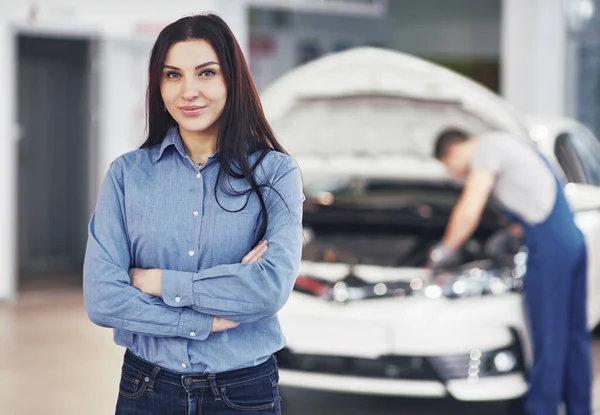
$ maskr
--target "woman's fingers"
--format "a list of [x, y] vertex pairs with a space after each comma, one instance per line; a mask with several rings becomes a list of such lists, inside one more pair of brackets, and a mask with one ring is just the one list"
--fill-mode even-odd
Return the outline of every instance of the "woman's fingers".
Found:
[[249, 252], [243, 257], [242, 262], [243, 264], [247, 264], [254, 256], [257, 250], [263, 245], [265, 241], [262, 241], [258, 244]]
[[269, 250], [269, 246], [267, 245], [266, 245], [262, 247], [262, 248], [255, 257], [253, 262], [255, 262], [263, 258], [261, 257]]
[[236, 327], [240, 324], [220, 317], [214, 317], [213, 320], [212, 329], [211, 327], [211, 332], [215, 333], [216, 332], [222, 332]]
[[259, 250], [255, 252], [253, 256], [249, 261], [248, 263], [253, 263], [259, 261], [262, 257], [267, 251], [268, 250], [268, 246], [267, 245], [263, 245]]
[[246, 264], [257, 261], [264, 253], [268, 248], [267, 242], [268, 241], [264, 240], [257, 244], [242, 260], [242, 264]]

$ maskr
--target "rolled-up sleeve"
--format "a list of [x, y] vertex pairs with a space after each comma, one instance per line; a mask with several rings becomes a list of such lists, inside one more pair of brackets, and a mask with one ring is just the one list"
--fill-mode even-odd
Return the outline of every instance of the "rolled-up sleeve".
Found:
[[190, 308], [178, 308], [168, 306], [159, 298], [145, 294], [131, 286], [128, 273], [131, 263], [129, 242], [125, 221], [123, 171], [118, 160], [112, 163], [102, 185], [98, 198], [97, 205], [89, 224], [89, 232], [84, 265], [84, 295], [86, 310], [91, 321], [100, 326], [121, 329], [145, 335], [164, 337], [182, 337], [198, 340], [204, 340], [209, 336], [212, 325], [213, 316], [205, 313], [201, 313]]
[[269, 218], [265, 238], [268, 242], [268, 250], [259, 261], [249, 264], [232, 264], [220, 265], [193, 273], [173, 270], [163, 270], [163, 300], [168, 304], [175, 307], [190, 307], [198, 311], [230, 319], [242, 323], [252, 322], [275, 315], [286, 303], [292, 291], [296, 278], [301, 258], [302, 244], [302, 207], [304, 199], [300, 169], [290, 157], [278, 167], [265, 201]]

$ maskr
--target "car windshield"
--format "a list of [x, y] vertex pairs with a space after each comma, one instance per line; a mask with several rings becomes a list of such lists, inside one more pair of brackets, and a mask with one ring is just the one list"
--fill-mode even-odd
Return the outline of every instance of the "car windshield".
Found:
[[[308, 185], [305, 191], [307, 198], [304, 209], [304, 223], [309, 235], [304, 250], [303, 259], [313, 261], [337, 262], [391, 266], [421, 266], [425, 264], [430, 247], [441, 239], [451, 212], [460, 194], [460, 188], [449, 183], [423, 182], [412, 182], [393, 179], [333, 178]], [[465, 246], [467, 258], [473, 260], [483, 259], [485, 241], [491, 233], [505, 225], [505, 220], [491, 204], [485, 211], [481, 225], [473, 237]]]

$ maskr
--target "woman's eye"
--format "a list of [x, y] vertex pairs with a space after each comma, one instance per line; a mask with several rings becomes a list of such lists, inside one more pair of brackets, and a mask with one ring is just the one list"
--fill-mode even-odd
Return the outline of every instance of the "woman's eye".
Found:
[[215, 75], [215, 72], [212, 70], [205, 70], [200, 73], [200, 76], [205, 77], [211, 76]]
[[175, 72], [167, 72], [166, 76], [171, 79], [178, 78], [180, 76], [179, 73]]

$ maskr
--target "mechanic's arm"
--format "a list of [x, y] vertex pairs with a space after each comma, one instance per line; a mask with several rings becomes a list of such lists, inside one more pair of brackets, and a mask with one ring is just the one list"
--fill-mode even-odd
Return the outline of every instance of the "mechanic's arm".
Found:
[[124, 219], [124, 193], [122, 168], [118, 161], [112, 164], [103, 182], [98, 198], [97, 205], [89, 225], [89, 233], [84, 265], [84, 296], [86, 309], [90, 320], [99, 326], [117, 328], [141, 334], [162, 337], [182, 337], [198, 340], [204, 340], [209, 336], [214, 316], [194, 311], [190, 308], [177, 308], [168, 306], [159, 298], [153, 297], [138, 290], [131, 285], [128, 273], [131, 264], [129, 240]]
[[460, 198], [453, 210], [444, 236], [442, 240], [441, 244], [454, 250], [456, 250], [466, 242], [478, 226], [495, 182], [495, 173], [485, 170], [475, 170], [470, 173], [466, 181]]
[[265, 238], [269, 247], [262, 255], [262, 260], [250, 263], [227, 264], [201, 270], [195, 273], [167, 270], [162, 271], [162, 297], [166, 304], [181, 307], [192, 307], [194, 310], [243, 323], [251, 322], [275, 315], [285, 304], [292, 290], [300, 264], [302, 247], [302, 205], [304, 200], [300, 170], [292, 159], [286, 159], [279, 168], [272, 181], [270, 190], [265, 199], [269, 220]]

